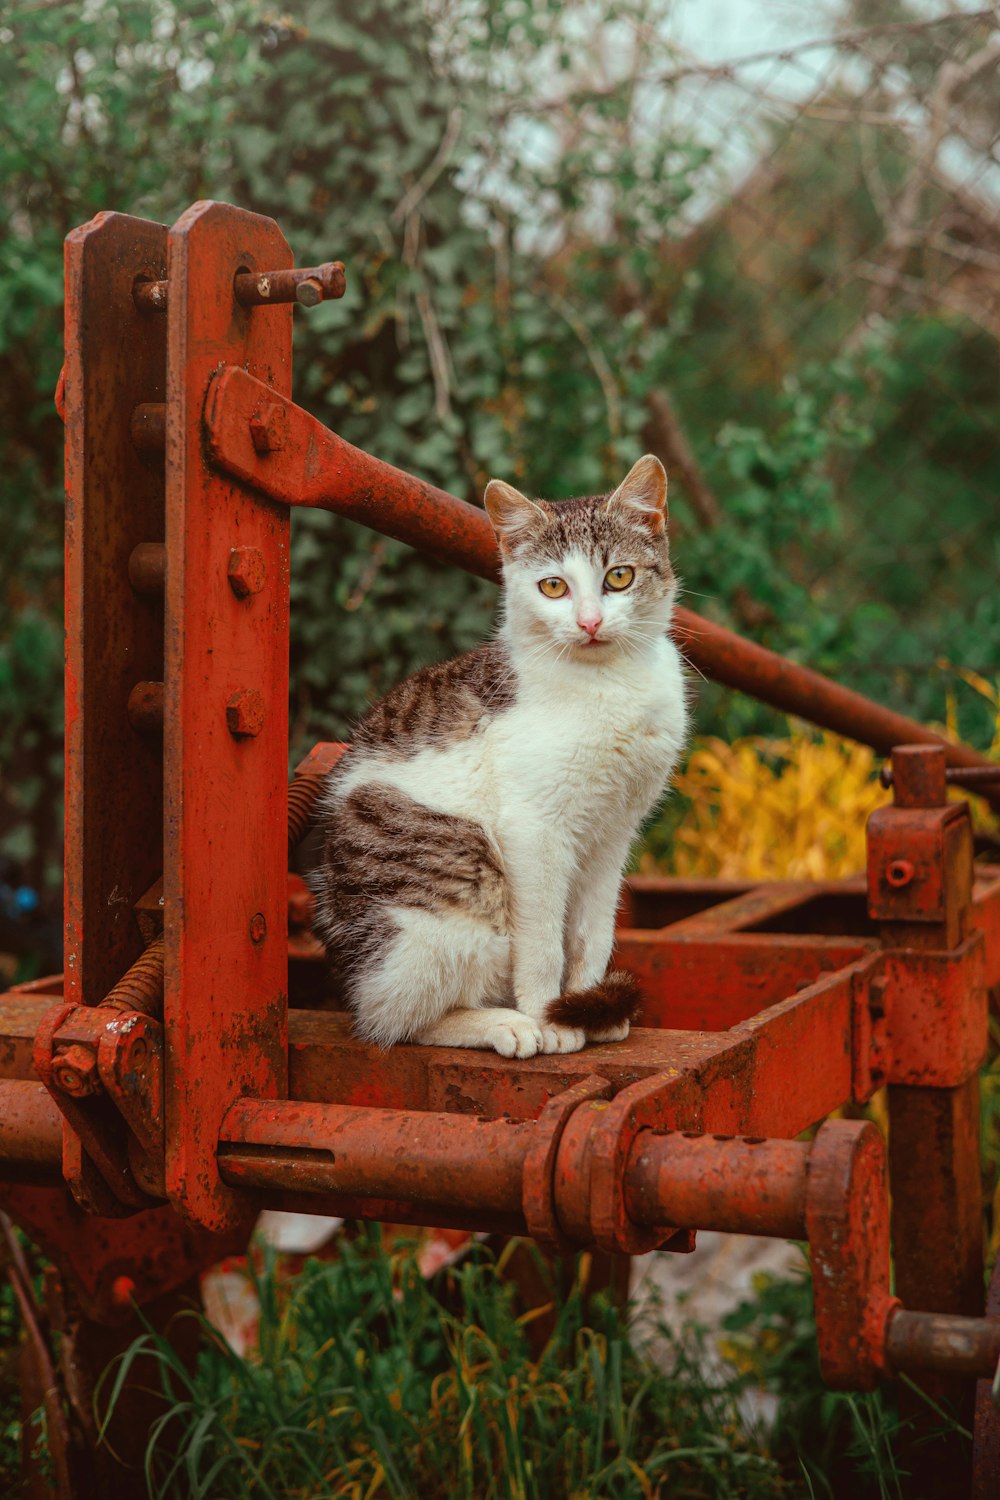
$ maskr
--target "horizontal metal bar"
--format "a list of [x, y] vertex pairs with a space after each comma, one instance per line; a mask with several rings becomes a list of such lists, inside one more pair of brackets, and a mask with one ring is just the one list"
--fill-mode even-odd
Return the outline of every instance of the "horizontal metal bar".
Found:
[[1000, 1320], [921, 1312], [899, 1309], [891, 1317], [887, 1331], [886, 1348], [891, 1368], [899, 1374], [931, 1370], [986, 1379], [993, 1377], [1000, 1362]]
[[[495, 581], [499, 571], [494, 534], [484, 511], [350, 445], [305, 411], [238, 368], [230, 367], [214, 377], [206, 399], [205, 426], [212, 463], [281, 503], [329, 510], [483, 577]], [[679, 606], [674, 615], [674, 637], [691, 666], [714, 680], [777, 708], [887, 753], [897, 744], [943, 744], [952, 766], [989, 767], [992, 763], [970, 747], [949, 741], [920, 724]], [[251, 425], [266, 407], [275, 441], [262, 452], [255, 446]], [[990, 800], [1000, 800], [1000, 792], [976, 786]]]
[[[538, 1129], [535, 1121], [491, 1120], [456, 1114], [243, 1098], [232, 1108], [223, 1123], [219, 1149], [220, 1174], [231, 1186], [287, 1192], [353, 1196], [361, 1200], [397, 1199], [515, 1216], [521, 1212], [525, 1159]], [[808, 1143], [646, 1132], [639, 1137], [625, 1166], [626, 1200], [633, 1221], [650, 1227], [664, 1224], [805, 1239], [805, 1199], [809, 1149]]]
[[0, 1081], [0, 1179], [44, 1185], [61, 1180], [62, 1143], [62, 1116], [47, 1089], [38, 1081]]
[[533, 1122], [484, 1120], [468, 1116], [302, 1103], [294, 1101], [240, 1099], [223, 1121], [219, 1152], [220, 1176], [232, 1186], [359, 1196], [363, 1198], [421, 1200], [448, 1206], [516, 1213], [520, 1212], [524, 1158], [535, 1129]]
[[[949, 767], [945, 772], [945, 780], [949, 783], [976, 789], [1000, 782], [1000, 762], [991, 765], [960, 767]], [[880, 769], [879, 780], [883, 787], [890, 788], [894, 785], [894, 777], [891, 765], [885, 765]]]
[[[293, 403], [282, 398], [241, 369], [230, 367], [213, 378], [206, 401], [205, 425], [212, 462], [281, 503], [329, 510], [487, 579], [497, 581], [499, 574], [495, 537], [484, 511], [351, 445]], [[261, 453], [254, 442], [252, 425], [265, 410], [272, 417], [273, 445]]]

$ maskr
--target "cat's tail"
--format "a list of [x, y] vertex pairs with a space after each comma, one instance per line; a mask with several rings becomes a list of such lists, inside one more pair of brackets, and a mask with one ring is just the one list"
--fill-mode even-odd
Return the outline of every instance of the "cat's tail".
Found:
[[633, 1022], [641, 1005], [642, 995], [635, 977], [626, 971], [612, 970], [599, 983], [584, 990], [567, 992], [549, 1003], [545, 1016], [545, 1021], [590, 1031], [602, 1031], [615, 1026]]

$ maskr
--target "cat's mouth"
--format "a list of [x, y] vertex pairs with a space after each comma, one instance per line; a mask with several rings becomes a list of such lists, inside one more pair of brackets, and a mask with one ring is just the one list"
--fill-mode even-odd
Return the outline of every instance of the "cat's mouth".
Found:
[[581, 649], [588, 649], [596, 647], [603, 647], [610, 644], [608, 638], [602, 637], [590, 637], [585, 640], [577, 642]]

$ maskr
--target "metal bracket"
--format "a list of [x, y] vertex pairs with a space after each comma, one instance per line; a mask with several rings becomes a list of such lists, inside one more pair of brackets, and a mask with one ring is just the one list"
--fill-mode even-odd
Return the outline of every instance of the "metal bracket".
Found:
[[[64, 1116], [63, 1174], [76, 1201], [86, 1212], [116, 1218], [153, 1205], [162, 1175], [162, 1096], [159, 1027], [147, 1017], [96, 1007], [58, 1005], [47, 1013], [36, 1031], [33, 1055], [34, 1069]], [[140, 1147], [138, 1154], [130, 1145], [128, 1130], [134, 1131]], [[137, 1180], [132, 1162], [141, 1163], [141, 1182]], [[135, 1054], [141, 1043], [146, 1053]]]

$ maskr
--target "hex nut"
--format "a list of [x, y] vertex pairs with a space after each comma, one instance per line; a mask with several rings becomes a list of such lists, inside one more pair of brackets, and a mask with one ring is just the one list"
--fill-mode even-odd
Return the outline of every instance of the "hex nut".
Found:
[[53, 1059], [52, 1080], [60, 1090], [75, 1097], [83, 1097], [97, 1092], [100, 1087], [97, 1058], [95, 1053], [81, 1044], [73, 1044]]
[[228, 580], [234, 594], [241, 599], [262, 592], [266, 581], [266, 566], [263, 554], [257, 547], [241, 546], [230, 549], [227, 570]]
[[249, 428], [253, 445], [257, 453], [262, 455], [270, 452], [279, 451], [285, 446], [288, 429], [288, 421], [286, 409], [277, 403], [266, 403], [249, 418]]
[[231, 696], [226, 706], [226, 719], [230, 733], [237, 737], [252, 737], [259, 734], [265, 723], [265, 705], [263, 695], [257, 689], [241, 689]]

